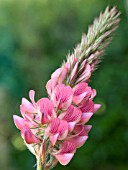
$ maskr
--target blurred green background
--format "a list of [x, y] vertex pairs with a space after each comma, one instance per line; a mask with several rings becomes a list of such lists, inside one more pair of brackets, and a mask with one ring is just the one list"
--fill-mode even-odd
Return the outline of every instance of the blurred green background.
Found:
[[127, 110], [128, 104], [128, 0], [0, 0], [0, 169], [9, 170], [23, 170], [34, 169], [35, 159], [33, 155], [28, 151], [24, 145], [19, 132], [15, 127], [11, 115], [16, 114], [20, 115], [19, 108], [22, 96], [28, 98], [28, 91], [32, 89], [36, 90], [36, 99], [46, 95], [45, 85], [51, 74], [57, 67], [59, 67], [69, 50], [71, 51], [80, 40], [82, 33], [87, 32], [88, 25], [92, 23], [94, 17], [98, 16], [100, 12], [104, 10], [107, 5], [113, 6], [114, 4], [122, 12], [120, 25], [118, 30], [117, 30], [113, 41], [106, 50], [106, 54], [104, 57], [104, 62], [100, 64], [100, 68], [95, 72], [91, 79], [91, 86], [97, 89], [97, 97], [95, 98], [95, 102], [103, 103], [100, 111], [94, 116], [90, 122], [93, 126], [89, 139], [83, 147], [77, 150], [75, 156], [71, 162], [66, 168], [59, 165], [54, 169], [58, 170], [62, 169], [73, 170], [128, 170], [128, 108]]

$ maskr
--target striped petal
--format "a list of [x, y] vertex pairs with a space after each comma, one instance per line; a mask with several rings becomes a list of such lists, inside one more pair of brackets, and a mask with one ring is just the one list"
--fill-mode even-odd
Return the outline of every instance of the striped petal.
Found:
[[58, 138], [58, 140], [62, 140], [66, 138], [68, 134], [69, 128], [69, 126], [67, 122], [63, 120], [61, 120], [57, 118], [56, 118], [52, 120], [49, 126], [49, 133], [47, 133], [50, 138], [51, 141], [54, 146], [57, 140]]
[[78, 123], [81, 119], [81, 117], [82, 113], [80, 109], [72, 105], [70, 106], [69, 106], [66, 112], [60, 114], [59, 117], [59, 118], [64, 120], [68, 122], [69, 127], [69, 131], [71, 132], [75, 126], [77, 122]]
[[59, 109], [67, 109], [71, 104], [73, 95], [73, 91], [71, 87], [67, 86], [64, 85], [64, 84], [61, 84], [57, 85], [53, 91], [51, 98], [55, 107]]
[[24, 139], [27, 144], [40, 143], [40, 141], [31, 131], [29, 127], [30, 126], [25, 125], [21, 130], [21, 135], [23, 139]]
[[78, 84], [74, 87], [73, 91], [74, 89], [73, 101], [76, 105], [80, 104], [82, 101], [86, 99], [87, 100], [91, 95], [92, 91], [90, 87], [88, 87], [88, 84], [84, 82]]
[[52, 118], [54, 117], [52, 116], [56, 116], [52, 114], [54, 113], [53, 110], [54, 112], [54, 107], [52, 101], [47, 98], [43, 98], [39, 100], [38, 100], [37, 104], [39, 111], [39, 112], [41, 119], [41, 123], [44, 124], [48, 123], [51, 119]]
[[74, 143], [67, 141], [65, 141], [62, 146], [62, 147], [58, 152], [54, 153], [53, 154], [60, 163], [60, 164], [65, 165], [66, 165], [70, 162], [73, 157], [75, 152], [76, 152], [76, 145], [75, 147]]
[[94, 114], [94, 104], [92, 100], [86, 100], [88, 101], [84, 102], [80, 109], [81, 109], [81, 111], [85, 113], [88, 112], [93, 112]]
[[88, 138], [88, 133], [91, 128], [91, 126], [87, 125], [89, 126], [79, 125], [75, 127], [74, 130], [75, 135], [69, 136], [67, 139], [68, 141], [73, 142], [76, 146], [78, 148], [82, 146], [86, 141]]

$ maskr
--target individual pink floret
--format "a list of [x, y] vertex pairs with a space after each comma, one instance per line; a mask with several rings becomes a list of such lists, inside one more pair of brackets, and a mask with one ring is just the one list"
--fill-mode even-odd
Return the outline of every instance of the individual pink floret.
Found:
[[39, 143], [42, 141], [36, 137], [31, 131], [28, 125], [25, 125], [21, 130], [21, 135], [23, 139], [24, 139], [27, 144]]
[[80, 109], [72, 105], [70, 106], [69, 106], [66, 112], [60, 114], [59, 117], [59, 118], [64, 120], [68, 122], [69, 126], [70, 133], [72, 130], [73, 130], [77, 122], [78, 123], [81, 119], [82, 113]]
[[77, 148], [81, 147], [85, 142], [88, 138], [88, 133], [92, 127], [91, 125], [77, 125], [76, 127], [75, 125], [74, 131], [73, 129], [74, 135], [70, 135], [67, 139], [69, 141], [73, 142]]
[[38, 113], [40, 115], [41, 121], [42, 124], [46, 124], [46, 123], [50, 122], [51, 119], [56, 117], [56, 113], [54, 111], [54, 107], [52, 101], [47, 98], [41, 98], [41, 99], [37, 101]]
[[86, 100], [90, 98], [93, 91], [92, 90], [88, 85], [87, 83], [83, 82], [78, 84], [73, 88], [74, 93], [73, 96], [73, 101], [76, 105], [80, 104], [83, 100]]
[[70, 162], [73, 157], [75, 152], [76, 152], [76, 147], [74, 143], [68, 141], [64, 141], [64, 142], [60, 150], [53, 153], [53, 154], [60, 163], [60, 164], [65, 165], [66, 165]]
[[52, 120], [50, 124], [47, 128], [45, 132], [45, 136], [49, 137], [51, 142], [52, 142], [53, 145], [55, 145], [58, 139], [59, 140], [64, 140], [67, 136], [69, 131], [69, 127], [68, 123], [64, 120], [61, 120], [57, 118], [56, 118]]
[[53, 101], [54, 107], [55, 107], [59, 110], [60, 109], [65, 110], [70, 106], [72, 102], [73, 92], [72, 88], [69, 86], [67, 86], [63, 84], [60, 84], [56, 86], [53, 91], [51, 97], [52, 103]]

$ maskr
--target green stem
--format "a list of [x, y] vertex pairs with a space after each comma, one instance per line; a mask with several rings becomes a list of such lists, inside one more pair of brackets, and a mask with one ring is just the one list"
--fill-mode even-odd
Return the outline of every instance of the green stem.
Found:
[[41, 162], [37, 162], [37, 170], [50, 170], [50, 168], [45, 166], [46, 165], [42, 166]]
[[39, 165], [37, 165], [37, 170], [43, 170], [43, 166]]

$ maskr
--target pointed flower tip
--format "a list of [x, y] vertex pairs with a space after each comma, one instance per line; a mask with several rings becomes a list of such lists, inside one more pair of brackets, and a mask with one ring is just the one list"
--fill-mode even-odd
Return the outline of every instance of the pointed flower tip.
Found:
[[25, 120], [22, 118], [16, 115], [13, 115], [13, 119], [16, 127], [20, 130], [22, 129], [25, 124]]
[[61, 164], [64, 166], [65, 166], [70, 162], [74, 155], [74, 153], [64, 153], [66, 154], [62, 154], [54, 155], [56, 158], [60, 163]]
[[100, 104], [94, 104], [94, 112], [96, 112], [100, 109], [102, 105]]
[[35, 93], [35, 91], [34, 90], [30, 90], [29, 93], [29, 98], [31, 99], [32, 103], [35, 103], [34, 99]]

